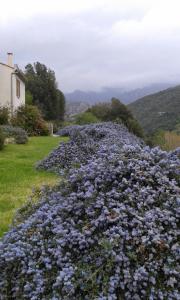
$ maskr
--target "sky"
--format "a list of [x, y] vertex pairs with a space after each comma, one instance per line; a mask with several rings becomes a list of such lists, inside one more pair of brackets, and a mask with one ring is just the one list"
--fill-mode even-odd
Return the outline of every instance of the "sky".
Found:
[[6, 52], [13, 52], [15, 62], [23, 69], [26, 64], [39, 61], [55, 71], [59, 88], [64, 92], [69, 92], [77, 89], [82, 90], [99, 90], [103, 87], [139, 87], [159, 82], [176, 82], [180, 84], [180, 0], [53, 0], [0, 0], [1, 7], [0, 12], [0, 62], [6, 62]]

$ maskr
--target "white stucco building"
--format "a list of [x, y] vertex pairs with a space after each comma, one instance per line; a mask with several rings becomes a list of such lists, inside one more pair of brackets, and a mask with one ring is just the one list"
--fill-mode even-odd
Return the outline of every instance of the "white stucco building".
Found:
[[13, 64], [13, 54], [8, 52], [7, 63], [1, 63], [0, 61], [0, 106], [3, 107], [7, 107], [7, 105], [10, 109], [11, 115], [18, 107], [18, 106], [26, 104], [25, 103], [25, 80], [24, 76], [22, 72], [18, 67], [18, 66]]

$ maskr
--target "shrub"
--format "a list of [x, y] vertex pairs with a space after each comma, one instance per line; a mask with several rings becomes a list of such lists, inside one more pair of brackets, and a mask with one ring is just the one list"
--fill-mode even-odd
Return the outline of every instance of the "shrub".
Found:
[[[81, 158], [79, 168], [70, 168], [61, 183], [54, 187], [47, 187], [35, 193], [32, 202], [20, 210], [13, 228], [5, 235], [0, 244], [0, 280], [1, 300], [11, 299], [94, 300], [110, 300], [129, 299], [138, 300], [142, 299], [157, 300], [162, 299], [179, 300], [179, 260], [180, 256], [179, 239], [180, 200], [179, 193], [180, 148], [170, 152], [163, 151], [158, 148], [143, 147], [142, 141], [127, 131], [123, 124], [106, 123], [71, 127], [61, 130], [59, 134], [68, 134], [73, 142], [66, 148], [60, 148], [52, 152], [52, 156], [45, 161], [50, 165], [54, 163], [59, 170], [63, 164], [72, 167], [72, 161]], [[70, 146], [72, 146], [72, 154], [70, 158]], [[89, 156], [89, 148], [93, 150]]]
[[127, 127], [130, 132], [134, 132], [132, 133], [139, 137], [144, 138], [144, 135], [142, 127], [140, 125], [137, 120], [133, 118], [130, 118], [128, 119], [123, 122]]
[[78, 166], [81, 164], [85, 164], [93, 155], [98, 156], [98, 152], [100, 148], [105, 146], [111, 148], [114, 144], [120, 149], [124, 144], [135, 145], [143, 145], [143, 141], [128, 131], [126, 127], [121, 124], [117, 124], [110, 122], [103, 122], [105, 123], [91, 124], [84, 126], [76, 125], [67, 127], [62, 129], [57, 133], [61, 136], [70, 136], [70, 141], [66, 143], [61, 143], [59, 147], [52, 152], [48, 157], [38, 164], [38, 168], [49, 170], [54, 170], [59, 173], [61, 173], [62, 169], [66, 169], [73, 166]]
[[28, 137], [27, 132], [23, 129], [19, 127], [14, 127], [10, 125], [4, 125], [0, 126], [0, 127], [5, 137], [7, 137], [7, 138], [11, 137], [15, 138], [15, 142], [18, 144], [24, 144], [28, 142]]
[[5, 107], [0, 107], [0, 125], [5, 125], [9, 123], [9, 108]]
[[32, 94], [28, 91], [26, 91], [25, 96], [25, 103], [28, 105], [32, 105], [33, 103], [33, 98]]
[[99, 120], [104, 121], [108, 121], [121, 122], [133, 133], [138, 136], [142, 138], [143, 136], [143, 131], [140, 125], [136, 119], [133, 116], [131, 112], [127, 107], [127, 106], [122, 103], [117, 99], [116, 98], [112, 98], [110, 103], [103, 103], [97, 104], [88, 109], [87, 111], [90, 112], [96, 116]]
[[110, 103], [102, 103], [104, 102], [96, 104], [89, 108], [88, 108], [87, 112], [91, 112], [94, 115], [100, 120], [103, 121], [107, 121], [108, 119], [109, 121], [108, 116], [110, 112]]
[[176, 124], [175, 129], [176, 130], [174, 130], [176, 134], [180, 135], [180, 122]]
[[[42, 191], [39, 204], [28, 208], [28, 212], [24, 214], [24, 221], [15, 227], [5, 236], [0, 244], [0, 264], [1, 272], [0, 277], [1, 299], [36, 299], [109, 300], [125, 299], [129, 300], [150, 299], [179, 299], [179, 216], [179, 189], [176, 179], [177, 171], [180, 166], [180, 162], [177, 156], [178, 151], [168, 153], [157, 148], [153, 148], [125, 145], [121, 148], [115, 146], [112, 149], [101, 147], [98, 158], [93, 157], [89, 162], [78, 169], [72, 169], [64, 182], [52, 189]], [[33, 213], [28, 217], [30, 209]]]
[[29, 136], [30, 134], [30, 136], [45, 135], [43, 136], [49, 135], [49, 132], [47, 124], [42, 117], [40, 112], [36, 106], [28, 105], [27, 105], [19, 107], [16, 111], [15, 114], [12, 119], [11, 122], [14, 126], [18, 126], [26, 130]]
[[2, 150], [4, 146], [4, 142], [5, 138], [3, 133], [0, 127], [0, 150]]
[[97, 117], [90, 112], [85, 112], [83, 113], [82, 113], [76, 116], [76, 124], [81, 125], [89, 124], [94, 123], [98, 123], [99, 121]]
[[151, 145], [156, 146], [160, 146], [162, 150], [164, 150], [169, 151], [174, 149], [178, 147], [180, 147], [180, 135], [175, 132], [177, 131], [168, 131], [158, 130], [150, 137], [149, 138], [148, 143], [151, 147]]
[[153, 135], [149, 136], [148, 143], [149, 145], [156, 146], [160, 146], [161, 148], [163, 147], [165, 143], [165, 139], [164, 136], [165, 132], [162, 130], [157, 130]]

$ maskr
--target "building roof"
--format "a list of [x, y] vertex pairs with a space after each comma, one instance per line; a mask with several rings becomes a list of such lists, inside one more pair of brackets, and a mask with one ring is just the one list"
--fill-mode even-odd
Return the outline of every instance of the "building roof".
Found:
[[4, 63], [0, 62], [0, 66], [1, 65], [8, 67], [12, 69], [14, 69], [14, 67], [12, 67]]
[[0, 62], [0, 65], [10, 68], [15, 71], [12, 73], [16, 74], [25, 84], [25, 82], [26, 81], [24, 73], [19, 69], [18, 65], [16, 65], [13, 67], [12, 67], [7, 64]]
[[15, 65], [15, 72], [14, 72], [25, 84], [26, 79], [25, 78], [24, 72], [23, 74], [22, 69], [21, 71], [17, 65]]

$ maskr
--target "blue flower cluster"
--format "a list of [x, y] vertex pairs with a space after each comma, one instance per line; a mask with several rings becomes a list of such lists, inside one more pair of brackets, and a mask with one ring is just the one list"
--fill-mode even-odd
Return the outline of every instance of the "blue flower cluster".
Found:
[[86, 164], [94, 155], [97, 156], [98, 150], [105, 146], [108, 148], [113, 145], [116, 145], [116, 147], [121, 147], [125, 144], [130, 145], [143, 145], [143, 141], [128, 131], [126, 127], [122, 125], [109, 122], [103, 123], [93, 124], [82, 126], [77, 125], [69, 126], [58, 131], [59, 136], [70, 136], [70, 141], [66, 143], [61, 143], [58, 148], [53, 151], [46, 159], [37, 164], [37, 168], [42, 169], [48, 170], [55, 171], [61, 174], [63, 169], [68, 169], [71, 167], [78, 167], [82, 164]]
[[[0, 244], [0, 299], [63, 300], [109, 300], [128, 299], [139, 300], [143, 299], [156, 300], [180, 300], [180, 256], [179, 233], [180, 207], [180, 187], [179, 183], [180, 169], [180, 149], [169, 153], [156, 148], [142, 147], [140, 142], [134, 138], [132, 144], [128, 143], [122, 144], [122, 140], [115, 139], [113, 144], [113, 131], [111, 136], [103, 141], [108, 143], [100, 143], [93, 156], [78, 168], [71, 168], [67, 174], [64, 181], [51, 189], [42, 191], [38, 205], [34, 207], [33, 213], [20, 224], [11, 229], [4, 237]], [[122, 126], [120, 136], [125, 137], [127, 132]], [[96, 139], [103, 140], [96, 131]], [[126, 139], [130, 142], [130, 133]], [[109, 125], [105, 124], [105, 132]], [[101, 125], [100, 132], [104, 132]]]

